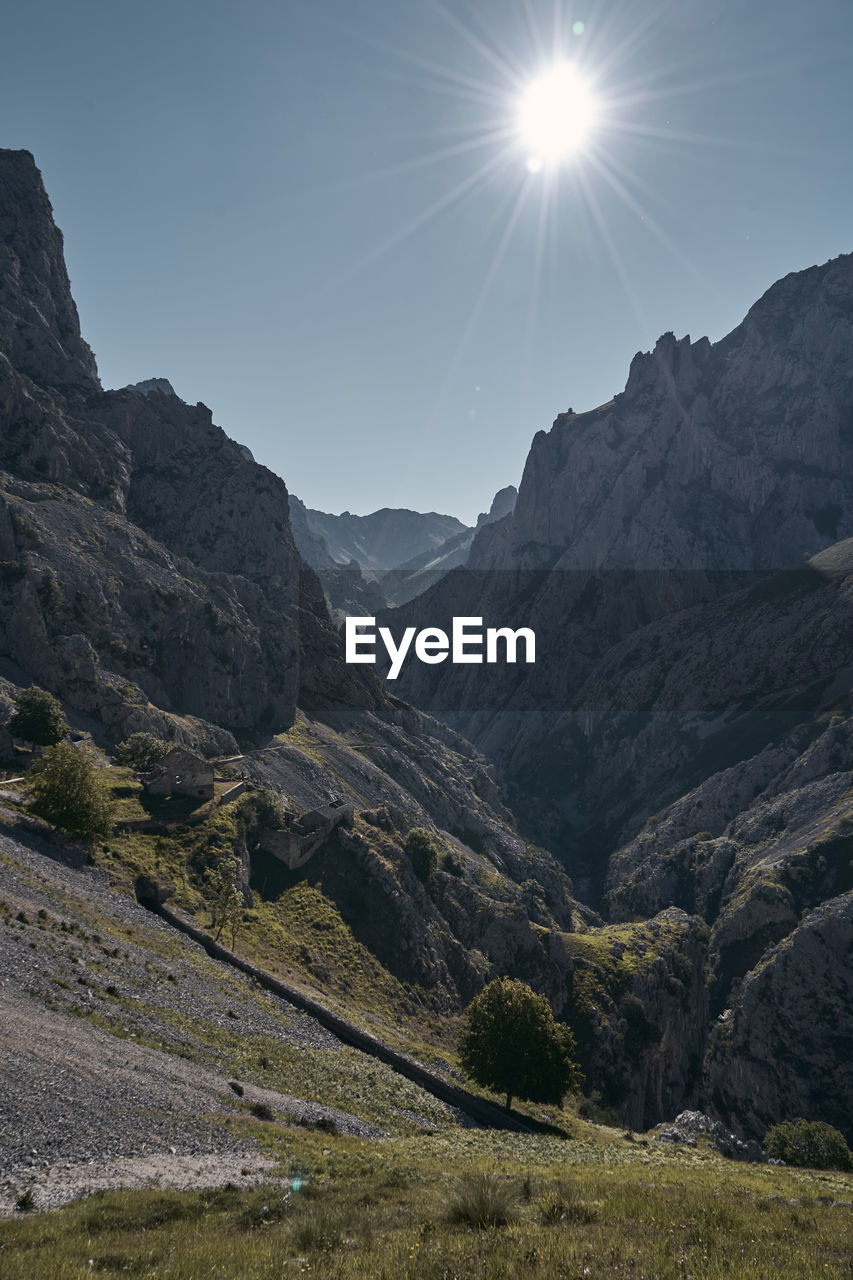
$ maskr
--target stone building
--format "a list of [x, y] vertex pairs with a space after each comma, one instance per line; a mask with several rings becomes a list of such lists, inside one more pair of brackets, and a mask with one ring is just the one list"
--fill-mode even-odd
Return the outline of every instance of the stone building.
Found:
[[335, 800], [319, 808], [308, 811], [295, 818], [291, 818], [286, 829], [280, 831], [266, 830], [261, 832], [259, 840], [260, 847], [294, 871], [306, 863], [321, 846], [335, 828], [340, 825], [351, 826], [354, 814], [353, 805], [342, 800]]
[[156, 796], [186, 796], [201, 800], [213, 799], [214, 793], [214, 770], [212, 764], [184, 749], [174, 748], [155, 765], [149, 773], [143, 775], [142, 782], [146, 793]]

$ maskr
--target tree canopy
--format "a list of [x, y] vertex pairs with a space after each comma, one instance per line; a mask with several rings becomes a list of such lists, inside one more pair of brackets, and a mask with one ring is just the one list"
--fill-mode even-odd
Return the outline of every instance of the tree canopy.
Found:
[[513, 1097], [559, 1105], [566, 1094], [579, 1088], [582, 1076], [574, 1060], [575, 1041], [571, 1028], [555, 1020], [548, 1001], [518, 979], [500, 978], [490, 983], [473, 999], [466, 1012], [466, 1024], [457, 1045], [464, 1070], [480, 1085], [506, 1094], [506, 1109], [510, 1109]]
[[12, 735], [34, 745], [48, 747], [60, 742], [69, 732], [69, 726], [58, 700], [47, 691], [36, 685], [31, 685], [19, 693], [15, 699], [17, 709], [8, 722], [7, 728]]
[[112, 829], [114, 805], [101, 770], [84, 754], [64, 741], [47, 748], [30, 769], [29, 778], [32, 811], [73, 837], [89, 841], [108, 835]]
[[131, 734], [116, 747], [115, 758], [118, 764], [131, 768], [140, 773], [145, 773], [151, 770], [156, 763], [164, 757], [175, 744], [146, 731], [138, 731]]

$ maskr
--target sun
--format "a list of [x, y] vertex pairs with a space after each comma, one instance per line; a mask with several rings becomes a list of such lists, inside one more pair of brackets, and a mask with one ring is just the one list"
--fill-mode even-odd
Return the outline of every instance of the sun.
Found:
[[520, 106], [519, 131], [521, 142], [530, 152], [528, 168], [535, 172], [545, 164], [555, 165], [582, 150], [597, 119], [598, 105], [595, 96], [586, 82], [571, 63], [559, 62], [531, 83], [523, 95]]

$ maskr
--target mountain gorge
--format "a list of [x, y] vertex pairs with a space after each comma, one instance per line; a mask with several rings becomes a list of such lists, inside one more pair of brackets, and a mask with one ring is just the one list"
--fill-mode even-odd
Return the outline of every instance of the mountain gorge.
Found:
[[[572, 898], [570, 882], [549, 854], [520, 836], [481, 758], [458, 734], [389, 695], [372, 672], [345, 664], [342, 640], [330, 619], [320, 582], [293, 542], [286, 485], [214, 424], [209, 408], [184, 404], [161, 377], [115, 391], [101, 390], [93, 356], [81, 338], [58, 230], [31, 154], [0, 151], [0, 218], [4, 265], [0, 296], [0, 704], [7, 720], [19, 689], [34, 682], [56, 694], [76, 728], [107, 754], [132, 732], [147, 731], [208, 757], [238, 756], [247, 785], [274, 792], [298, 813], [346, 800], [355, 812], [350, 831], [337, 831], [298, 875], [272, 863], [277, 891], [311, 881], [341, 925], [346, 918], [394, 982], [411, 983], [434, 1009], [458, 1010], [493, 969], [526, 969], [541, 987], [552, 980], [537, 929], [561, 931], [597, 919]], [[428, 829], [443, 860], [427, 893], [403, 850], [408, 832]], [[243, 863], [246, 900], [269, 879], [270, 860], [230, 832]], [[137, 870], [160, 864], [157, 839], [143, 834], [133, 857]], [[322, 984], [325, 965], [306, 947], [307, 981]], [[127, 888], [126, 839], [119, 835], [114, 873]]]
[[[49, 203], [30, 153], [0, 151], [0, 687], [5, 707], [31, 681], [56, 693], [77, 728], [90, 732], [104, 759], [131, 731], [148, 730], [211, 758], [239, 753], [243, 781], [303, 812], [345, 800], [354, 813], [302, 868], [281, 870], [234, 826], [247, 900], [272, 901], [291, 891], [321, 895], [327, 915], [293, 962], [312, 989], [347, 1004], [346, 975], [317, 939], [344, 925], [414, 1018], [452, 1018], [489, 978], [505, 973], [528, 980], [575, 1029], [587, 1083], [624, 1122], [642, 1128], [699, 1104], [754, 1135], [792, 1113], [829, 1120], [851, 1134], [853, 727], [850, 702], [853, 571], [853, 257], [782, 279], [720, 343], [662, 337], [652, 353], [635, 356], [624, 392], [589, 414], [566, 413], [534, 438], [519, 491], [503, 489], [474, 532], [452, 518], [386, 509], [366, 518], [312, 512], [214, 423], [206, 405], [187, 406], [161, 378], [105, 392], [80, 328]], [[536, 666], [406, 666], [394, 686], [347, 663], [323, 590], [338, 612], [378, 613], [390, 628], [444, 626], [460, 614], [537, 632]], [[428, 829], [438, 856], [430, 876], [419, 875], [405, 845], [414, 827]], [[126, 845], [111, 847], [109, 869], [125, 889], [134, 863]], [[152, 843], [151, 867], [166, 856]]]

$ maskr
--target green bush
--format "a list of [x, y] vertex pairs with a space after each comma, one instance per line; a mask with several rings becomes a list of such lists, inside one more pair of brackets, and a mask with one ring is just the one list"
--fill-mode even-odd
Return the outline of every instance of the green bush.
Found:
[[116, 747], [115, 758], [118, 764], [135, 770], [141, 773], [147, 772], [168, 753], [174, 744], [149, 732], [140, 731], [131, 734]]
[[69, 733], [69, 725], [58, 701], [52, 694], [36, 685], [32, 685], [19, 693], [15, 699], [17, 709], [8, 722], [7, 728], [13, 736], [35, 745], [47, 747], [59, 743]]
[[74, 838], [90, 841], [109, 835], [113, 826], [114, 804], [102, 771], [84, 754], [67, 743], [61, 742], [46, 749], [30, 770], [29, 779], [32, 811]]
[[810, 1121], [799, 1117], [770, 1127], [765, 1135], [764, 1144], [769, 1156], [791, 1165], [822, 1169], [853, 1170], [853, 1156], [842, 1133], [827, 1123], [820, 1121]]
[[438, 848], [432, 836], [425, 828], [415, 827], [409, 831], [404, 844], [404, 851], [411, 860], [412, 868], [416, 876], [424, 883], [428, 881], [436, 869], [438, 858]]
[[287, 814], [284, 802], [278, 793], [270, 789], [265, 789], [255, 792], [250, 792], [241, 797], [239, 804], [239, 816], [252, 831], [271, 830], [275, 831], [284, 830], [287, 825]]

